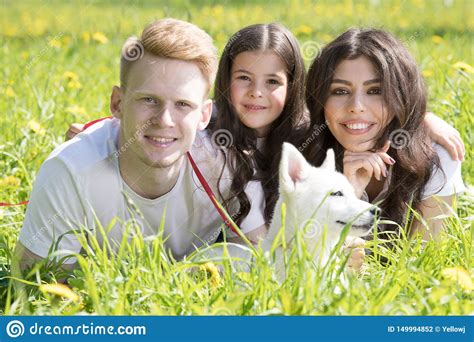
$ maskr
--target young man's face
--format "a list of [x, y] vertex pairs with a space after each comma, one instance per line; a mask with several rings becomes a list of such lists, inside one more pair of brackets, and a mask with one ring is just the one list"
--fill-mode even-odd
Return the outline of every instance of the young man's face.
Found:
[[207, 84], [199, 68], [195, 63], [156, 57], [146, 54], [134, 63], [129, 71], [125, 89], [115, 87], [111, 99], [111, 108], [114, 115], [121, 120], [120, 144], [122, 148], [120, 152], [121, 163], [125, 162], [132, 166], [141, 166], [145, 165], [155, 168], [167, 168], [182, 160], [183, 155], [190, 149], [195, 139], [196, 131], [204, 129], [209, 121], [213, 103], [207, 99]]

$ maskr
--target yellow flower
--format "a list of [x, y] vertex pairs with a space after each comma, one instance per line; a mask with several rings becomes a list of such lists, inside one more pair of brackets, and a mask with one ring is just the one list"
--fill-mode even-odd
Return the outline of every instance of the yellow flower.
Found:
[[216, 17], [220, 17], [223, 13], [224, 9], [222, 5], [217, 5], [213, 7], [212, 6], [211, 12], [211, 16], [215, 19]]
[[63, 36], [61, 40], [63, 45], [63, 46], [68, 45], [69, 45], [69, 44], [71, 41], [71, 37], [69, 36], [64, 36], [64, 38]]
[[27, 125], [30, 130], [37, 134], [42, 135], [45, 133], [45, 129], [35, 120], [30, 120]]
[[13, 89], [11, 88], [13, 87], [8, 86], [5, 90], [5, 95], [8, 97], [15, 97], [16, 94], [15, 93]]
[[332, 36], [327, 34], [323, 34], [321, 37], [321, 40], [326, 43], [327, 43], [333, 40], [333, 37]]
[[302, 25], [298, 27], [294, 30], [296, 36], [301, 35], [310, 35], [313, 31], [311, 27], [307, 25]]
[[474, 74], [474, 68], [468, 64], [464, 62], [459, 61], [453, 65], [454, 68], [459, 69], [465, 72], [472, 74]]
[[9, 37], [13, 37], [17, 35], [18, 31], [16, 27], [11, 26], [7, 26], [4, 32], [5, 35]]
[[89, 32], [83, 32], [81, 37], [82, 39], [85, 43], [89, 43], [91, 38], [91, 36]]
[[20, 184], [20, 180], [17, 178], [13, 176], [8, 176], [0, 180], [0, 187], [18, 187]]
[[470, 275], [464, 268], [460, 267], [454, 267], [450, 268], [446, 268], [442, 270], [441, 275], [446, 279], [457, 283], [463, 290], [468, 291], [472, 291], [474, 288], [472, 280]]
[[200, 266], [200, 270], [201, 270], [207, 274], [210, 281], [212, 287], [215, 288], [220, 285], [221, 281], [221, 278], [218, 270], [214, 263], [210, 262], [208, 262]]
[[50, 39], [48, 42], [48, 44], [50, 47], [59, 48], [61, 47], [61, 43], [59, 39], [53, 38], [55, 39]]
[[441, 36], [437, 35], [433, 35], [431, 38], [432, 42], [436, 44], [441, 44], [443, 42], [443, 38]]
[[424, 77], [429, 77], [433, 75], [433, 71], [431, 70], [424, 70], [423, 69], [422, 74]]
[[78, 81], [76, 80], [72, 80], [68, 82], [67, 87], [71, 89], [80, 89], [82, 88], [82, 84]]
[[103, 33], [99, 32], [95, 32], [94, 34], [93, 32], [92, 39], [95, 41], [102, 44], [106, 44], [108, 41], [108, 39]]
[[71, 71], [66, 71], [63, 73], [63, 77], [69, 80], [78, 80], [78, 75], [75, 73]]
[[86, 114], [86, 110], [82, 107], [74, 105], [66, 108], [66, 112], [70, 113], [71, 114], [85, 115]]
[[39, 289], [44, 294], [51, 294], [66, 298], [74, 302], [78, 302], [80, 298], [80, 297], [67, 286], [63, 284], [57, 283], [59, 284], [45, 284], [40, 286]]

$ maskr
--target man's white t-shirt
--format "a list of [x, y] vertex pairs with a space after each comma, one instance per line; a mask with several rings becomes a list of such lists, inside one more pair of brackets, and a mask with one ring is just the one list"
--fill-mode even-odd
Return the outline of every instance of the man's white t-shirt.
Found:
[[[42, 165], [36, 179], [19, 239], [24, 246], [34, 253], [42, 257], [46, 257], [51, 246], [60, 237], [58, 249], [75, 252], [80, 252], [81, 246], [75, 234], [63, 234], [74, 229], [85, 228], [96, 233], [97, 238], [101, 244], [103, 239], [97, 228], [98, 221], [107, 232], [107, 237], [116, 248], [122, 239], [127, 222], [134, 220], [144, 237], [156, 235], [164, 219], [163, 235], [165, 246], [177, 260], [194, 251], [198, 247], [215, 242], [223, 224], [222, 220], [196, 176], [189, 161], [186, 157], [175, 185], [168, 193], [156, 199], [143, 198], [134, 192], [121, 178], [118, 162], [119, 153], [117, 146], [120, 121], [116, 119], [107, 119], [92, 126], [71, 140], [57, 147]], [[220, 189], [225, 198], [229, 195], [231, 179], [226, 168], [222, 176], [223, 154], [213, 146], [207, 132], [198, 132], [190, 153], [216, 196], [218, 196], [217, 183], [221, 175]], [[247, 233], [265, 224], [263, 212], [265, 202], [262, 188], [259, 182], [251, 181], [245, 190], [251, 202], [251, 210], [240, 226], [242, 233]], [[230, 216], [237, 212], [239, 204], [235, 204]], [[233, 232], [227, 231], [227, 236], [235, 236]], [[68, 262], [75, 262], [74, 258]]]

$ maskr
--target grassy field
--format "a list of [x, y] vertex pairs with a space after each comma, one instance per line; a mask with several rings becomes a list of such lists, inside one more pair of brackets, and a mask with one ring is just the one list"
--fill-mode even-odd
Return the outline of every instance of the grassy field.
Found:
[[[421, 65], [429, 90], [429, 108], [460, 130], [467, 149], [462, 175], [467, 186], [474, 183], [473, 135], [474, 119], [474, 100], [472, 96], [474, 73], [473, 38], [474, 21], [468, 19], [474, 11], [473, 1], [424, 1], [420, 0], [390, 1], [226, 1], [220, 4], [216, 1], [174, 1], [172, 6], [167, 2], [128, 1], [118, 6], [114, 1], [63, 2], [57, 1], [7, 1], [0, 4], [0, 56], [2, 61], [0, 90], [0, 202], [18, 202], [28, 199], [38, 169], [50, 152], [63, 141], [69, 123], [81, 122], [108, 115], [108, 101], [111, 87], [117, 83], [121, 44], [129, 35], [139, 35], [143, 26], [154, 19], [170, 16], [187, 20], [197, 24], [212, 35], [220, 51], [232, 33], [251, 23], [278, 21], [290, 28], [300, 41], [307, 64], [314, 58], [317, 49], [351, 26], [380, 27], [391, 31], [406, 43]], [[188, 261], [172, 262], [160, 247], [160, 238], [145, 241], [138, 234], [118, 255], [110, 257], [98, 246], [91, 247], [71, 281], [72, 291], [53, 285], [52, 264], [32, 272], [26, 292], [21, 296], [13, 290], [8, 276], [11, 256], [24, 216], [24, 207], [0, 208], [0, 314], [68, 314], [85, 313], [108, 314], [230, 314], [245, 315], [268, 314], [333, 314], [392, 315], [407, 314], [442, 315], [474, 313], [472, 276], [473, 254], [472, 241], [474, 202], [474, 191], [470, 191], [459, 199], [457, 212], [440, 242], [431, 242], [423, 247], [419, 241], [402, 241], [399, 249], [388, 251], [375, 247], [377, 253], [384, 253], [393, 262], [385, 267], [368, 257], [363, 274], [350, 277], [347, 284], [341, 284], [336, 275], [340, 266], [333, 264], [324, 270], [316, 270], [302, 253], [294, 254], [291, 276], [282, 284], [277, 282], [267, 257], [260, 255], [250, 273], [230, 272], [228, 265], [220, 276], [211, 265], [203, 266], [196, 272], [187, 272], [194, 264]]]

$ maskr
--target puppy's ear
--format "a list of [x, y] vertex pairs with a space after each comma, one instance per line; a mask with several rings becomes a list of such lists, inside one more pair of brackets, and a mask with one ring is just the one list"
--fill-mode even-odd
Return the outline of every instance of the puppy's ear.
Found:
[[326, 157], [324, 161], [321, 166], [321, 168], [326, 169], [333, 171], [336, 170], [335, 157], [334, 150], [332, 149], [328, 149], [327, 152]]
[[295, 190], [296, 184], [302, 182], [308, 177], [310, 166], [305, 159], [301, 153], [292, 145], [288, 143], [284, 143], [283, 145], [280, 166], [280, 190], [287, 192], [291, 192]]

